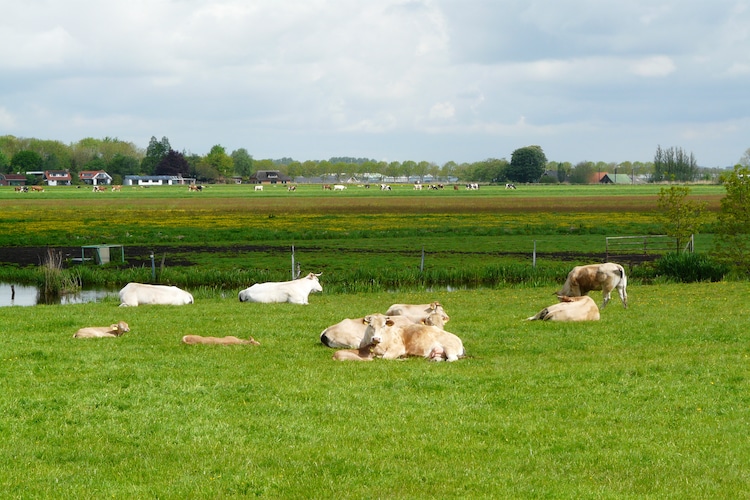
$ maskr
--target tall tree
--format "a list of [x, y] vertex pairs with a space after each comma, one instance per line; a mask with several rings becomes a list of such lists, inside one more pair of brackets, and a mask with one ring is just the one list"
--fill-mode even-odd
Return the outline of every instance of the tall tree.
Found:
[[547, 162], [546, 156], [540, 146], [533, 145], [517, 149], [512, 153], [510, 164], [506, 172], [507, 179], [514, 182], [532, 183], [538, 181], [543, 173]]
[[38, 171], [42, 169], [44, 160], [39, 153], [33, 151], [23, 150], [13, 155], [10, 163], [12, 171], [24, 173], [28, 171]]
[[170, 149], [166, 155], [162, 159], [156, 167], [154, 171], [154, 175], [162, 175], [188, 177], [189, 175], [190, 167], [183, 154], [174, 150]]
[[235, 174], [242, 177], [249, 177], [253, 171], [253, 158], [244, 147], [231, 152], [231, 157], [233, 161], [234, 169]]
[[214, 145], [204, 159], [204, 161], [218, 171], [220, 175], [226, 179], [232, 176], [234, 172], [234, 167], [232, 158], [226, 152], [224, 147], [220, 145]]
[[155, 171], [156, 167], [169, 152], [171, 148], [167, 137], [163, 137], [161, 141], [157, 141], [156, 137], [152, 136], [146, 150], [146, 154], [141, 163], [141, 169], [144, 174], [150, 175]]
[[677, 248], [680, 252], [687, 243], [692, 234], [696, 234], [704, 221], [704, 214], [707, 203], [687, 199], [691, 188], [684, 186], [672, 186], [668, 188], [660, 188], [658, 204], [666, 235], [676, 238]]
[[596, 171], [593, 163], [588, 161], [583, 161], [576, 164], [571, 170], [568, 179], [571, 184], [586, 184], [590, 183], [593, 175]]
[[697, 163], [693, 153], [687, 153], [680, 148], [671, 147], [665, 150], [658, 146], [654, 159], [654, 171], [652, 177], [653, 182], [670, 181], [674, 181], [687, 182], [695, 180], [698, 173]]
[[732, 172], [722, 180], [727, 193], [721, 200], [720, 212], [718, 216], [717, 233], [715, 243], [715, 252], [719, 258], [746, 275], [750, 274], [750, 167], [737, 165]]

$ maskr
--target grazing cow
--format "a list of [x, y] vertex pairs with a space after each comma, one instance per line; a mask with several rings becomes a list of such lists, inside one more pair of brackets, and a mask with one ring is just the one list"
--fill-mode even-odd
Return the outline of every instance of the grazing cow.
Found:
[[120, 192], [122, 187], [122, 185], [114, 185], [111, 187], [111, 191], [114, 192]]
[[421, 183], [416, 183], [413, 185], [413, 189], [416, 190], [422, 190], [423, 187]]
[[25, 193], [28, 192], [28, 187], [26, 186], [17, 186], [14, 188], [15, 192], [21, 192]]
[[193, 296], [189, 293], [174, 286], [144, 284], [132, 282], [129, 283], [119, 291], [119, 297], [121, 302], [120, 306], [159, 305], [184, 305], [193, 303]]
[[44, 192], [45, 190], [45, 188], [41, 186], [31, 186], [32, 193], [33, 192]]
[[389, 316], [405, 316], [413, 323], [420, 323], [425, 318], [433, 313], [438, 313], [442, 315], [444, 323], [449, 321], [450, 318], [444, 310], [442, 305], [436, 301], [429, 304], [411, 305], [413, 304], [394, 304], [389, 307], [385, 314]]
[[79, 329], [73, 336], [75, 338], [101, 338], [118, 337], [130, 331], [128, 324], [123, 321], [121, 321], [116, 324], [113, 324], [107, 327], [87, 327]]
[[470, 184], [466, 184], [466, 189], [469, 190], [478, 190], [479, 188], [479, 187], [478, 183], [468, 183]]
[[321, 274], [309, 273], [306, 277], [284, 282], [275, 282], [257, 283], [239, 292], [239, 302], [246, 302], [273, 303], [282, 303], [286, 302], [305, 305], [308, 304], [308, 297], [311, 292], [322, 292], [322, 287], [318, 278]]
[[248, 339], [241, 339], [235, 336], [215, 337], [205, 337], [198, 335], [186, 335], [182, 337], [182, 343], [190, 345], [204, 344], [205, 345], [261, 345], [252, 337], [248, 337]]
[[323, 190], [332, 190], [331, 185], [327, 184], [324, 184], [322, 187]]
[[627, 308], [627, 295], [626, 291], [627, 281], [626, 275], [624, 269], [621, 265], [614, 263], [606, 263], [602, 264], [594, 264], [574, 267], [570, 272], [562, 288], [557, 294], [559, 296], [566, 296], [571, 297], [587, 295], [589, 291], [596, 290], [602, 290], [603, 296], [603, 308], [607, 305], [611, 297], [611, 291], [615, 288], [618, 292], [621, 300], [624, 307]]
[[390, 191], [392, 190], [390, 185], [386, 184], [380, 184], [380, 190], [383, 191]]
[[332, 359], [342, 361], [348, 360], [355, 361], [372, 361], [374, 357], [373, 351], [376, 345], [375, 342], [361, 347], [357, 349], [342, 349], [337, 351], [333, 354]]
[[254, 191], [258, 192], [259, 191], [263, 191], [263, 186], [261, 185], [258, 185], [254, 186]]
[[371, 351], [375, 357], [380, 357], [384, 359], [395, 359], [408, 356], [418, 356], [434, 361], [455, 361], [466, 354], [461, 339], [454, 334], [433, 326], [414, 324], [403, 326], [395, 325], [392, 319], [388, 316], [380, 314], [373, 314], [363, 318], [368, 325], [360, 346], [374, 345]]
[[[367, 326], [364, 318], [358, 318], [354, 319], [347, 318], [334, 325], [328, 327], [321, 332], [320, 337], [321, 342], [328, 347], [335, 348], [356, 348], [360, 345], [365, 333]], [[410, 319], [405, 316], [394, 316], [392, 319], [396, 325], [403, 326], [414, 323]]]
[[287, 189], [289, 192], [296, 191], [297, 187], [296, 185], [291, 185], [287, 187]]
[[558, 296], [559, 303], [546, 307], [534, 316], [527, 318], [527, 320], [564, 321], [598, 321], [600, 318], [599, 310], [595, 302], [591, 297], [585, 295], [576, 297]]
[[97, 185], [96, 185], [92, 187], [92, 192], [104, 192], [106, 191], [106, 187]]
[[190, 185], [188, 186], [189, 192], [201, 192], [203, 188], [203, 186], [201, 185]]
[[505, 185], [505, 189], [511, 189], [515, 190], [516, 188], [514, 184], [510, 183], [506, 183]]
[[342, 191], [346, 189], [346, 187], [345, 185], [337, 184], [333, 186], [333, 191]]

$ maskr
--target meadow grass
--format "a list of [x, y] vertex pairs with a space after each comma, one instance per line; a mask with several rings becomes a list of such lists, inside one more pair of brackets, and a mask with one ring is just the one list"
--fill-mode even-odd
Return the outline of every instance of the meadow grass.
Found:
[[[0, 345], [1, 396], [0, 484], [6, 497], [105, 498], [530, 498], [742, 498], [750, 489], [750, 445], [746, 437], [750, 411], [750, 319], [738, 311], [737, 298], [749, 295], [748, 282], [708, 284], [629, 286], [630, 306], [626, 311], [616, 299], [602, 311], [602, 321], [582, 324], [523, 321], [553, 301], [553, 287], [512, 287], [444, 292], [313, 294], [308, 307], [285, 304], [239, 304], [234, 293], [208, 298], [197, 293], [194, 305], [119, 308], [115, 297], [96, 304], [0, 308], [3, 341]], [[336, 363], [317, 337], [324, 328], [343, 319], [385, 310], [392, 302], [420, 303], [440, 299], [452, 319], [445, 327], [463, 338], [469, 357], [450, 364], [416, 360]], [[179, 343], [183, 334], [254, 336], [261, 346], [185, 346]], [[132, 331], [118, 339], [80, 340], [71, 338], [78, 327], [104, 325], [125, 319]]]

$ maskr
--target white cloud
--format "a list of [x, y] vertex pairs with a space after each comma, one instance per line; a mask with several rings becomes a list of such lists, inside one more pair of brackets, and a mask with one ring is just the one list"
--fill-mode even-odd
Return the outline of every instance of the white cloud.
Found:
[[0, 129], [9, 130], [13, 130], [16, 126], [16, 120], [14, 116], [4, 107], [0, 107]]
[[631, 71], [638, 76], [647, 77], [664, 77], [669, 75], [676, 70], [676, 66], [670, 57], [662, 56], [653, 56], [635, 61], [631, 64]]

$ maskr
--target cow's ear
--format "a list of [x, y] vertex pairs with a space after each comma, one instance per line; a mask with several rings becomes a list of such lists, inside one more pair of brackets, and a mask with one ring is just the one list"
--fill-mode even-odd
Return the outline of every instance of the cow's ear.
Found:
[[365, 324], [369, 324], [371, 321], [371, 316], [365, 316], [363, 319], [363, 323]]

